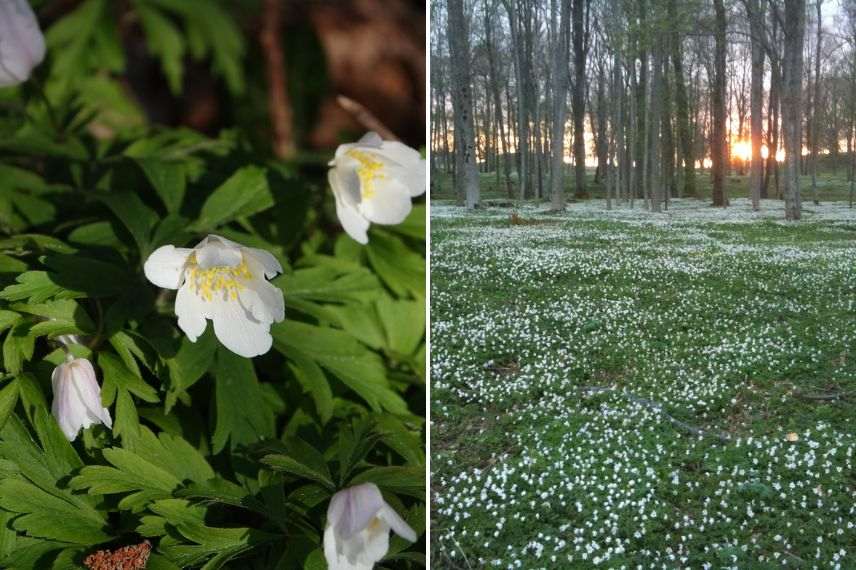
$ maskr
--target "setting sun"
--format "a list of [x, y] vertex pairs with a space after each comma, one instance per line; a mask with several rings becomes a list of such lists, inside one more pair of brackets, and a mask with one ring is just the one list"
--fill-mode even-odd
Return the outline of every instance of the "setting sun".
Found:
[[731, 153], [732, 157], [743, 161], [747, 161], [751, 159], [751, 144], [747, 141], [740, 140], [736, 142], [732, 145]]

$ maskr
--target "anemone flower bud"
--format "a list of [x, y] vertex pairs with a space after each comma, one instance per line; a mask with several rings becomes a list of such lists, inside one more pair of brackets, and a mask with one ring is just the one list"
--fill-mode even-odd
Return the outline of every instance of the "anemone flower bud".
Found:
[[16, 85], [25, 81], [29, 78], [33, 68], [43, 61], [45, 53], [45, 41], [35, 16], [27, 0], [0, 0], [0, 87], [4, 87]]
[[55, 368], [52, 374], [53, 399], [52, 412], [67, 439], [73, 442], [81, 428], [85, 429], [95, 424], [102, 424], [112, 429], [112, 421], [109, 411], [101, 405], [101, 390], [93, 366], [87, 359], [69, 357], [69, 360]]
[[358, 142], [339, 146], [332, 161], [328, 179], [335, 198], [337, 215], [344, 229], [353, 239], [362, 244], [368, 243], [367, 231], [371, 223], [390, 225], [400, 224], [412, 210], [412, 198], [424, 194], [426, 187], [426, 164], [417, 151], [399, 142], [382, 140], [377, 133], [369, 132]]
[[263, 250], [247, 247], [216, 235], [209, 235], [193, 248], [177, 248], [171, 245], [162, 246], [153, 252], [144, 264], [145, 275], [154, 285], [169, 289], [178, 289], [175, 304], [178, 325], [193, 343], [202, 335], [207, 325], [207, 318], [212, 320], [216, 337], [226, 348], [239, 355], [248, 358], [266, 353], [272, 346], [270, 324], [284, 320], [284, 301], [282, 291], [265, 280], [282, 272], [282, 267], [273, 255]]
[[327, 515], [327, 523], [324, 534], [324, 552], [329, 570], [369, 570], [386, 555], [389, 547], [389, 534], [390, 530], [409, 541], [415, 542], [417, 537], [414, 531], [384, 500], [377, 486], [372, 483], [364, 483], [340, 491], [333, 496], [329, 505]]

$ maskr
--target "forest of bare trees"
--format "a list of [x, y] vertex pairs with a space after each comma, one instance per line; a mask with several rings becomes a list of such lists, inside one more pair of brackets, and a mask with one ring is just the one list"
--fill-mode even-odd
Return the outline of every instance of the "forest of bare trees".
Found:
[[856, 155], [856, 3], [851, 0], [450, 0], [431, 3], [431, 168], [435, 194], [444, 182], [467, 207], [477, 207], [482, 190], [513, 198], [548, 201], [553, 209], [563, 209], [567, 199], [604, 198], [608, 209], [618, 202], [632, 208], [637, 200], [654, 213], [668, 207], [671, 197], [692, 197], [709, 200], [713, 206], [728, 206], [731, 193], [749, 197], [754, 210], [762, 208], [761, 199], [783, 199], [786, 219], [800, 219], [803, 195], [817, 204], [827, 171], [845, 178], [852, 206]]

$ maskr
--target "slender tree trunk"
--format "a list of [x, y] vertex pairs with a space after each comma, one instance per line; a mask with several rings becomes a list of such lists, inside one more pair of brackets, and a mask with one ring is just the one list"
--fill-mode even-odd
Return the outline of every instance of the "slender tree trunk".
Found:
[[551, 65], [551, 77], [553, 82], [552, 97], [551, 154], [551, 175], [550, 179], [551, 209], [556, 210], [565, 209], [564, 178], [563, 162], [564, 158], [564, 137], [567, 91], [568, 75], [566, 63], [568, 52], [568, 46], [570, 19], [569, 0], [551, 0], [551, 27], [554, 40]]
[[[490, 75], [491, 94], [493, 98], [493, 109], [496, 116], [495, 124], [499, 135], [499, 141], [502, 146], [502, 166], [505, 177], [505, 191], [507, 196], [511, 198], [513, 190], [511, 186], [511, 158], [509, 154], [505, 131], [505, 122], [502, 115], [502, 94], [499, 87], [501, 80], [497, 71], [496, 58], [496, 48], [493, 37], [493, 21], [486, 1], [484, 11], [485, 40], [488, 60], [488, 68]], [[497, 164], [497, 174], [500, 166]]]
[[785, 183], [784, 187], [785, 209], [785, 219], [790, 220], [800, 220], [801, 214], [800, 180], [799, 182], [801, 150], [803, 51], [803, 44], [805, 28], [805, 0], [785, 0], [784, 35], [785, 46], [784, 53], [784, 85], [782, 99], [782, 116], [785, 144]]
[[761, 153], [762, 137], [763, 78], [764, 72], [764, 55], [762, 41], [763, 28], [764, 24], [759, 0], [747, 0], [747, 4], [751, 33], [751, 66], [750, 107], [751, 151], [750, 184], [750, 193], [753, 211], [759, 211], [762, 191], [762, 157]]
[[478, 174], [476, 160], [474, 123], [470, 65], [469, 38], [463, 8], [463, 0], [447, 0], [448, 18], [448, 30], [451, 61], [454, 114], [457, 126], [455, 136], [457, 142], [456, 149], [460, 157], [458, 164], [462, 167], [460, 179], [466, 205], [469, 210], [477, 207], [479, 200]]
[[635, 141], [636, 145], [635, 156], [636, 165], [635, 172], [635, 192], [637, 197], [645, 198], [646, 182], [646, 172], [647, 110], [646, 102], [648, 86], [648, 55], [646, 47], [647, 39], [647, 25], [646, 21], [647, 13], [646, 0], [639, 0], [637, 4], [638, 8], [638, 48], [640, 64], [638, 78], [636, 86], [636, 126]]
[[814, 83], [814, 89], [811, 120], [811, 173], [812, 195], [813, 201], [815, 205], [819, 205], [819, 200], [817, 192], [818, 146], [818, 112], [821, 102], [820, 77], [821, 69], [822, 29], [822, 8], [823, 0], [815, 0], [817, 23], [815, 54]]
[[575, 197], [580, 198], [588, 197], [585, 185], [585, 154], [584, 131], [586, 78], [585, 76], [588, 47], [588, 28], [587, 24], [588, 0], [573, 0], [573, 41], [574, 79], [572, 91], [572, 108], [574, 128], [575, 193]]
[[711, 144], [711, 149], [713, 177], [713, 192], [712, 201], [714, 206], [724, 207], [728, 204], [724, 186], [724, 178], [727, 160], [726, 151], [726, 124], [727, 120], [726, 109], [726, 56], [727, 48], [726, 41], [727, 25], [725, 8], [723, 0], [714, 0], [715, 24], [714, 82], [712, 96], [712, 112], [713, 118]]
[[663, 91], [663, 75], [662, 68], [664, 47], [662, 34], [658, 34], [654, 41], [653, 66], [650, 103], [650, 117], [649, 156], [651, 187], [651, 211], [661, 213], [664, 193], [663, 182], [661, 174], [662, 168], [660, 152], [661, 148], [660, 134]]

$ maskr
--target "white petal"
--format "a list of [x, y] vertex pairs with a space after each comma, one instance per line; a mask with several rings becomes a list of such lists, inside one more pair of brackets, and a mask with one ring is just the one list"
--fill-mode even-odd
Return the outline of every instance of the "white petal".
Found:
[[350, 237], [361, 244], [367, 244], [368, 240], [367, 231], [370, 225], [369, 221], [363, 216], [360, 213], [355, 206], [348, 202], [342, 194], [337, 177], [333, 169], [328, 174], [328, 178], [333, 189], [335, 199], [337, 215], [343, 228]]
[[261, 249], [248, 247], [242, 247], [242, 252], [245, 257], [249, 257], [258, 262], [263, 268], [265, 277], [269, 279], [280, 273], [284, 272], [280, 263], [270, 252]]
[[103, 423], [112, 428], [112, 423], [108, 410], [101, 405], [100, 389], [91, 363], [85, 359], [74, 359], [55, 368], [52, 374], [52, 384], [54, 395], [52, 406], [52, 412], [65, 436], [70, 442], [75, 439], [81, 428], [85, 429], [95, 424]]
[[190, 290], [186, 284], [180, 288], [176, 297], [175, 306], [175, 312], [178, 317], [178, 325], [191, 342], [195, 342], [199, 336], [204, 333], [206, 326], [206, 318], [210, 310], [205, 301]]
[[75, 439], [80, 428], [80, 423], [77, 418], [81, 415], [76, 399], [72, 399], [73, 395], [65, 364], [55, 367], [52, 376], [53, 398], [52, 407], [52, 412], [65, 436], [70, 442]]
[[[377, 486], [372, 483], [364, 483], [339, 491], [336, 496], [343, 495], [344, 505], [332, 515], [338, 514], [337, 519], [331, 521], [338, 536], [347, 540], [366, 528], [385, 504]], [[328, 517], [331, 513], [328, 508]]]
[[426, 169], [427, 163], [415, 149], [396, 141], [384, 141], [380, 153], [396, 164], [391, 166], [388, 175], [401, 181], [408, 189], [411, 197], [419, 196], [426, 191]]
[[[238, 294], [241, 305], [258, 321], [268, 323], [284, 321], [284, 298], [281, 290], [261, 277], [245, 283], [245, 288], [240, 290]], [[261, 271], [261, 266], [257, 263], [257, 268]], [[255, 270], [251, 269], [255, 275]]]
[[101, 390], [96, 377], [94, 369], [90, 361], [84, 358], [73, 360], [69, 365], [74, 385], [82, 402], [87, 407], [89, 418], [95, 420], [90, 423], [102, 423], [108, 427], [112, 427], [112, 420], [108, 410], [103, 407], [101, 400]]
[[378, 133], [370, 131], [363, 135], [358, 141], [357, 145], [366, 146], [374, 148], [378, 148], [382, 146], [384, 142]]
[[341, 546], [337, 541], [332, 527], [328, 524], [324, 534], [324, 554], [328, 566], [328, 570], [372, 570], [373, 564], [356, 561], [352, 564], [343, 553]]
[[257, 320], [236, 300], [231, 299], [225, 300], [219, 297], [206, 302], [211, 305], [211, 311], [215, 334], [219, 340], [226, 348], [239, 355], [248, 358], [262, 355], [269, 351], [272, 345], [272, 338], [270, 334], [270, 323]]
[[201, 247], [195, 248], [195, 255], [198, 266], [202, 269], [208, 269], [212, 267], [234, 267], [240, 265], [243, 258], [239, 248], [228, 245], [209, 239], [208, 243]]
[[363, 555], [364, 559], [372, 564], [381, 560], [387, 553], [389, 549], [389, 536], [390, 526], [384, 521], [377, 516], [366, 530], [363, 531], [364, 536]]
[[359, 206], [359, 210], [370, 222], [389, 225], [401, 223], [411, 211], [412, 207], [410, 193], [403, 183], [393, 178], [374, 180], [374, 192], [371, 197], [362, 201]]
[[45, 41], [35, 16], [27, 0], [0, 0], [0, 87], [15, 85], [28, 79], [33, 68], [43, 60], [45, 53]]
[[179, 289], [183, 280], [185, 263], [192, 250], [185, 248], [176, 248], [171, 245], [166, 245], [157, 249], [149, 256], [144, 265], [144, 271], [146, 278], [156, 286], [167, 289]]
[[385, 503], [378, 517], [387, 523], [397, 535], [411, 542], [415, 542], [417, 538], [415, 531], [404, 521], [392, 507]]

